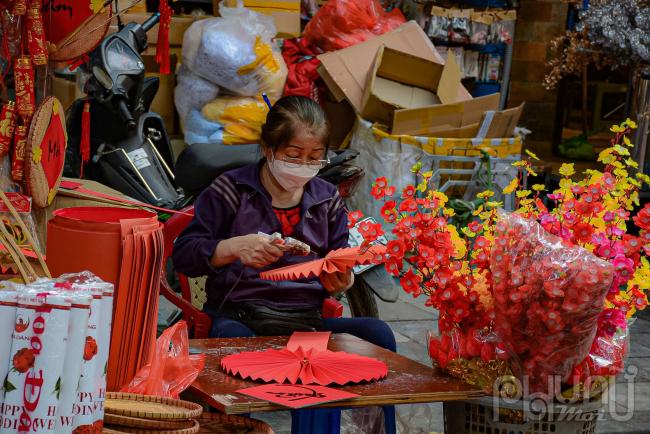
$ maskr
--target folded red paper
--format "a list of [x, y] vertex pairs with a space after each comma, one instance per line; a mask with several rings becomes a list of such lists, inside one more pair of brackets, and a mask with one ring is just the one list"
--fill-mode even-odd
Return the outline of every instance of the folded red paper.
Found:
[[289, 383], [316, 384], [323, 385], [336, 384], [341, 385], [381, 379], [387, 375], [387, 367], [384, 362], [371, 358], [343, 352], [321, 351], [315, 349], [305, 350], [300, 347], [293, 351], [285, 348], [279, 350], [271, 349], [259, 352], [244, 352], [227, 356], [220, 360], [222, 369], [229, 374], [237, 375], [245, 379], [260, 380], [267, 382]]
[[260, 273], [260, 278], [274, 281], [285, 280], [295, 280], [315, 276], [319, 276], [324, 273], [342, 272], [351, 269], [355, 266], [368, 264], [373, 262], [382, 263], [386, 247], [382, 245], [374, 245], [364, 249], [357, 247], [353, 247], [333, 250], [323, 258], [295, 265], [278, 268]]
[[264, 385], [238, 390], [237, 392], [288, 407], [293, 408], [300, 408], [330, 402], [334, 402], [348, 399], [358, 397], [358, 394], [351, 393], [336, 389], [314, 385], [265, 384]]

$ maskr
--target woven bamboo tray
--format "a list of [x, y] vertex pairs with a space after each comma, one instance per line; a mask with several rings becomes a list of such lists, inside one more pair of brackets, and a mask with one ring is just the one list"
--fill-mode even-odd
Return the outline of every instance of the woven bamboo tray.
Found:
[[219, 434], [275, 434], [270, 426], [263, 422], [240, 416], [221, 414], [223, 413], [203, 413], [198, 419], [200, 426], [199, 434], [206, 434], [210, 433]]
[[105, 414], [104, 419], [105, 424], [117, 427], [123, 427], [149, 429], [162, 430], [160, 429], [177, 430], [187, 429], [194, 426], [194, 419], [182, 420], [160, 420], [148, 419], [125, 416], [110, 414]]
[[113, 415], [124, 416], [143, 419], [166, 420], [185, 420], [198, 417], [203, 411], [202, 407], [198, 404], [186, 401], [160, 397], [135, 394], [112, 392], [106, 393], [105, 408], [105, 413]]
[[114, 426], [110, 425], [103, 428], [102, 432], [108, 434], [123, 434], [121, 433], [135, 434], [195, 434], [199, 432], [200, 426], [198, 421], [194, 420], [193, 419], [191, 428], [175, 430], [153, 429], [134, 428], [130, 427], [118, 426]]

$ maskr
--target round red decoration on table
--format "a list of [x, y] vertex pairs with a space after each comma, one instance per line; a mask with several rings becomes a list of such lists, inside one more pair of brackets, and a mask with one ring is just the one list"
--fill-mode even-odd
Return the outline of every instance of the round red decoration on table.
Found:
[[387, 366], [384, 362], [371, 358], [343, 352], [309, 350], [305, 351], [300, 347], [294, 351], [284, 348], [279, 350], [273, 349], [257, 352], [244, 352], [227, 356], [220, 360], [222, 369], [229, 374], [237, 375], [244, 379], [261, 380], [266, 382], [293, 383], [326, 385], [333, 384], [341, 385], [366, 381], [378, 380], [385, 377], [388, 371]]
[[58, 99], [50, 96], [45, 98], [36, 111], [32, 121], [28, 137], [26, 158], [27, 168], [26, 186], [28, 193], [32, 198], [35, 206], [45, 209], [51, 202], [56, 194], [63, 170], [67, 140], [65, 118], [63, 108]]

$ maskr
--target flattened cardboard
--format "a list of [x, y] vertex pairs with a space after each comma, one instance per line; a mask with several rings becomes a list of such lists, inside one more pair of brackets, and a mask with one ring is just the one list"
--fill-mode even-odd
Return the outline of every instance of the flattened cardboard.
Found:
[[[317, 70], [336, 98], [341, 101], [343, 95], [351, 103], [357, 113], [361, 113], [364, 93], [368, 76], [374, 62], [378, 50], [381, 45], [426, 59], [443, 65], [444, 62], [427, 35], [415, 21], [411, 21], [404, 24], [395, 30], [342, 50], [327, 53], [317, 56], [323, 66]], [[458, 90], [457, 100], [465, 100], [472, 97], [462, 85]]]
[[485, 111], [498, 109], [500, 93], [454, 103], [412, 109], [395, 110], [392, 125], [392, 133], [398, 135], [410, 135], [433, 136], [436, 131], [460, 128], [479, 123]]
[[461, 85], [460, 80], [461, 72], [453, 56], [449, 56], [450, 60], [443, 66], [437, 63], [384, 46], [381, 46], [378, 50], [373, 68], [369, 76], [363, 99], [362, 117], [368, 120], [381, 123], [392, 127], [394, 111], [401, 109], [416, 109], [433, 105], [453, 103], [458, 101], [458, 89]]
[[523, 112], [524, 104], [523, 102], [520, 106], [502, 111], [492, 112], [485, 112], [481, 120], [481, 128], [479, 135], [485, 138], [500, 138], [511, 137], [514, 133], [515, 128]]

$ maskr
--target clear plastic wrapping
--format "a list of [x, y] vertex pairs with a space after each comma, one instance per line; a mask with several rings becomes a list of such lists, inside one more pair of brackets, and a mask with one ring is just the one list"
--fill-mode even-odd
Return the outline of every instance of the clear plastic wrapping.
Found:
[[553, 395], [559, 392], [558, 385], [567, 382], [574, 366], [580, 363], [589, 353], [598, 325], [598, 318], [603, 310], [604, 300], [613, 279], [613, 266], [580, 247], [568, 245], [559, 238], [547, 232], [535, 221], [529, 220], [519, 215], [500, 211], [495, 233], [495, 241], [491, 256], [491, 265], [496, 316], [495, 331], [513, 356], [512, 368], [529, 392]]
[[183, 63], [177, 72], [177, 85], [175, 89], [174, 98], [176, 108], [182, 121], [185, 122], [187, 117], [191, 110], [195, 109], [200, 110], [203, 106], [217, 97], [219, 93], [219, 87], [215, 84], [195, 74]]
[[257, 13], [240, 5], [232, 9], [221, 5], [220, 10], [221, 17], [195, 22], [184, 35], [183, 62], [192, 72], [238, 95], [247, 96], [255, 96], [265, 93], [272, 99], [277, 99], [281, 96], [288, 71], [280, 53], [272, 41], [277, 32], [272, 17]]
[[184, 140], [186, 144], [190, 145], [198, 143], [221, 143], [223, 140], [223, 126], [216, 122], [211, 121], [205, 118], [199, 110], [192, 109], [186, 117], [183, 125], [184, 135]]

